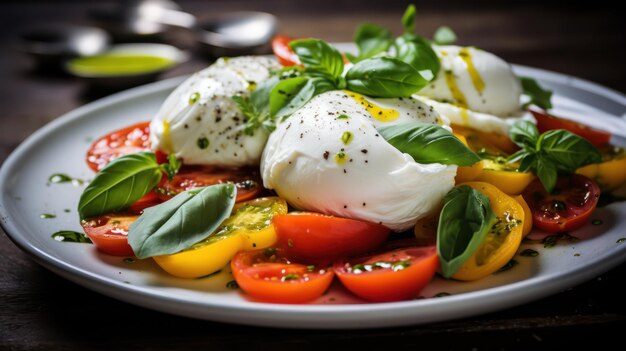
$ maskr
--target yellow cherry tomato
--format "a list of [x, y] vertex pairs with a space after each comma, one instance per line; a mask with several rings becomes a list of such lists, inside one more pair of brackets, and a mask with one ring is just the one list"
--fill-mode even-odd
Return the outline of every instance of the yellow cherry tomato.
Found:
[[[470, 166], [459, 166], [457, 169], [457, 174], [455, 178], [455, 181], [457, 184], [460, 183], [473, 180], [482, 173], [483, 167], [482, 162], [478, 162]], [[462, 134], [454, 133], [455, 136], [467, 146], [468, 144], [466, 137]]]
[[286, 214], [288, 209], [287, 203], [284, 199], [277, 197], [269, 197], [265, 198], [260, 198], [235, 205], [234, 210], [235, 215], [228, 218], [222, 225], [225, 226], [231, 226], [239, 231], [244, 239], [243, 250], [261, 249], [273, 246], [277, 241], [277, 236], [272, 221], [273, 216], [279, 214]]
[[179, 253], [154, 257], [157, 264], [166, 271], [174, 276], [186, 278], [196, 278], [211, 274], [223, 268], [238, 251], [257, 248], [265, 248], [275, 244], [277, 237], [271, 220], [275, 214], [283, 214], [287, 212], [287, 205], [284, 199], [277, 197], [255, 199], [235, 205], [230, 216], [220, 225], [215, 234], [206, 239]]
[[467, 144], [469, 148], [476, 152], [483, 151], [493, 155], [506, 155], [511, 154], [519, 150], [519, 147], [510, 140], [507, 136], [499, 134], [479, 131], [474, 129], [453, 124], [451, 126], [453, 133], [463, 135], [467, 140]]
[[522, 205], [514, 199], [501, 191], [493, 185], [482, 182], [469, 182], [463, 184], [471, 187], [479, 191], [488, 197], [490, 201], [492, 211], [496, 214], [498, 221], [494, 224], [483, 242], [476, 251], [461, 267], [452, 277], [459, 280], [468, 281], [480, 279], [493, 273], [508, 263], [513, 257], [518, 249], [522, 239], [523, 228], [523, 224], [526, 219]]
[[481, 161], [482, 165], [482, 171], [475, 179], [476, 181], [480, 181], [492, 184], [507, 194], [512, 195], [517, 195], [521, 193], [536, 176], [530, 172], [521, 172], [517, 170], [519, 164], [514, 164], [500, 163], [490, 159], [485, 159]]
[[195, 278], [205, 276], [213, 273], [221, 269], [228, 264], [232, 257], [240, 250], [243, 245], [244, 239], [239, 233], [226, 230], [224, 234], [217, 233], [207, 239], [196, 244], [184, 251], [175, 254], [158, 256], [153, 257], [157, 264], [164, 270], [174, 276], [185, 278]]
[[596, 164], [591, 164], [580, 168], [576, 170], [576, 173], [583, 175], [595, 181], [603, 191], [609, 191], [617, 188], [626, 182], [626, 153], [624, 149], [610, 147], [612, 148], [603, 151], [603, 162]]

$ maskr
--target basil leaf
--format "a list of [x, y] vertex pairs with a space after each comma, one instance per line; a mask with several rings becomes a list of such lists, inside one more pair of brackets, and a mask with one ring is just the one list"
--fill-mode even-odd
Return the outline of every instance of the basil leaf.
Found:
[[315, 92], [314, 86], [310, 83], [310, 79], [306, 77], [298, 77], [285, 80], [276, 85], [276, 87], [271, 91], [269, 99], [270, 101], [270, 115], [281, 117], [292, 113], [302, 106], [312, 98]]
[[138, 200], [154, 188], [162, 178], [162, 169], [156, 160], [155, 154], [151, 152], [140, 152], [122, 156], [113, 160], [98, 173], [81, 195], [78, 206], [80, 220], [111, 212], [122, 210]]
[[427, 85], [429, 81], [423, 77], [413, 66], [395, 58], [383, 57], [378, 58], [372, 58], [361, 61], [356, 64], [347, 72], [346, 77], [347, 89], [362, 94], [374, 97], [392, 98], [403, 97], [407, 97], [415, 93]]
[[403, 15], [401, 20], [404, 31], [404, 33], [413, 33], [415, 28], [416, 9], [415, 5], [411, 4], [410, 4], [405, 11]]
[[355, 34], [354, 40], [359, 50], [359, 55], [356, 57], [352, 55], [347, 57], [354, 63], [374, 56], [387, 50], [391, 44], [392, 40], [392, 35], [390, 31], [377, 25], [369, 23], [365, 23], [360, 26]]
[[509, 136], [514, 143], [521, 147], [525, 149], [534, 150], [540, 135], [536, 125], [528, 121], [518, 121], [510, 128], [509, 132]]
[[259, 127], [267, 125], [269, 118], [269, 96], [272, 89], [281, 81], [279, 76], [277, 75], [259, 84], [249, 97], [239, 96], [235, 96], [231, 97], [241, 111], [247, 119], [244, 131], [245, 135], [253, 135], [254, 133]]
[[177, 253], [210, 236], [230, 214], [235, 202], [236, 194], [236, 186], [232, 184], [220, 184], [183, 192], [166, 202], [146, 209], [138, 219], [129, 226], [128, 241], [135, 254], [138, 258], [144, 258]]
[[469, 166], [480, 161], [480, 157], [469, 149], [457, 138], [449, 131], [438, 125], [414, 123], [410, 122], [382, 127], [377, 130], [389, 143], [400, 151], [409, 154], [418, 163], [424, 164], [437, 163], [449, 165]]
[[447, 278], [451, 277], [474, 253], [481, 245], [497, 219], [491, 208], [489, 199], [482, 193], [466, 185], [451, 189], [444, 199], [444, 205], [440, 215], [437, 233], [437, 247], [442, 275]]
[[457, 37], [455, 33], [450, 27], [446, 26], [440, 26], [435, 32], [435, 33], [433, 37], [434, 42], [439, 45], [447, 45], [455, 43], [457, 39]]
[[519, 77], [521, 82], [524, 94], [528, 96], [530, 100], [529, 104], [533, 104], [545, 110], [552, 108], [551, 99], [552, 91], [546, 90], [541, 87], [535, 79], [527, 77]]
[[577, 168], [593, 163], [600, 163], [602, 159], [601, 155], [597, 149], [587, 140], [577, 135], [565, 130], [551, 130], [541, 135], [537, 144], [538, 151], [547, 155], [553, 162], [556, 168], [563, 171], [571, 173], [575, 172]]
[[323, 40], [315, 39], [301, 39], [290, 42], [290, 46], [298, 56], [300, 60], [306, 69], [305, 72], [312, 76], [322, 76], [331, 79], [336, 79], [342, 75], [344, 66], [342, 57], [340, 52]]
[[536, 163], [536, 172], [537, 176], [546, 190], [551, 193], [555, 186], [557, 180], [558, 174], [557, 168], [555, 166], [549, 159], [543, 159], [539, 158]]
[[431, 77], [424, 77], [429, 81], [436, 77], [440, 69], [440, 61], [437, 55], [428, 41], [421, 37], [413, 35], [404, 35], [397, 38], [394, 44], [396, 49], [396, 57], [401, 60], [411, 65], [423, 75], [425, 75], [422, 71], [430, 71], [432, 75]]
[[537, 155], [535, 154], [526, 153], [524, 158], [522, 159], [521, 160], [519, 168], [519, 171], [523, 172], [527, 172], [528, 170], [532, 170], [536, 169], [537, 157]]

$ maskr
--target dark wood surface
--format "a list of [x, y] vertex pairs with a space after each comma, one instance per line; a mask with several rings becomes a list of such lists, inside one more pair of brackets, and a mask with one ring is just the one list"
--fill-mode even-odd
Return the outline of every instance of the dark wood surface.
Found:
[[[218, 349], [247, 347], [276, 348], [317, 348], [321, 344], [332, 347], [373, 346], [379, 343], [417, 348], [463, 350], [540, 348], [558, 344], [574, 346], [586, 340], [600, 341], [599, 347], [622, 339], [626, 320], [623, 281], [626, 265], [622, 265], [593, 280], [554, 296], [514, 308], [491, 314], [430, 325], [360, 331], [302, 331], [240, 326], [194, 320], [155, 312], [114, 300], [74, 284], [42, 268], [21, 251], [4, 235], [0, 235], [0, 349], [15, 350], [33, 349], [50, 350], [101, 349]], [[419, 2], [418, 32], [429, 36], [439, 24], [451, 25], [457, 32], [461, 44], [474, 45], [495, 53], [509, 61], [575, 75], [626, 93], [626, 43], [622, 13], [601, 0], [580, 7], [570, 4], [564, 7], [533, 2], [489, 1], [441, 1]], [[86, 88], [82, 82], [58, 73], [36, 71], [29, 58], [11, 49], [11, 38], [23, 27], [47, 22], [88, 23], [86, 11], [94, 6], [78, 1], [54, 2], [16, 1], [0, 5], [0, 163], [30, 134], [53, 119], [107, 93]], [[249, 9], [263, 10], [278, 14], [282, 32], [297, 36], [315, 36], [334, 41], [349, 41], [354, 27], [362, 21], [373, 21], [400, 32], [398, 19], [406, 3], [401, 1], [286, 1], [181, 1], [183, 8], [203, 18], [218, 15], [221, 11]], [[197, 54], [191, 61], [168, 73], [165, 77], [190, 73], [207, 65], [209, 60]], [[179, 43], [189, 48], [189, 41], [178, 32]]]

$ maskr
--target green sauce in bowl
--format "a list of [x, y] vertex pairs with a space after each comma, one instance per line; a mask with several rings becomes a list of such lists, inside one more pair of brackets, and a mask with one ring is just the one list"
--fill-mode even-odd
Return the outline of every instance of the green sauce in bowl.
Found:
[[76, 58], [69, 61], [67, 66], [69, 71], [77, 76], [90, 77], [124, 76], [133, 75], [144, 74], [162, 70], [174, 65], [175, 61], [165, 57], [150, 55], [115, 53], [108, 53], [100, 55]]

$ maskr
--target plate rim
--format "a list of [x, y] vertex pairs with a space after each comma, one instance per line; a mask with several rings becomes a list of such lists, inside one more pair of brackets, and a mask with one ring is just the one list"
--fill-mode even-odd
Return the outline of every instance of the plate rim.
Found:
[[[525, 291], [518, 299], [486, 304], [478, 302], [478, 307], [456, 312], [453, 317], [443, 312], [441, 318], [428, 318], [427, 322], [412, 318], [412, 309], [440, 307], [444, 304], [440, 299], [350, 305], [291, 305], [250, 302], [240, 305], [225, 305], [220, 303], [200, 302], [168, 295], [150, 288], [126, 284], [73, 265], [50, 255], [27, 240], [12, 222], [6, 204], [10, 200], [3, 192], [0, 196], [0, 225], [13, 243], [44, 267], [80, 285], [123, 301], [148, 308], [189, 317], [260, 326], [261, 317], [264, 325], [279, 327], [292, 327], [309, 328], [318, 326], [346, 329], [404, 325], [435, 322], [490, 312], [525, 303], [563, 290], [563, 280], [567, 281], [566, 286], [573, 286], [588, 280], [626, 261], [626, 255], [605, 256], [590, 260], [588, 264], [558, 276], [559, 281], [552, 275], [532, 278], [496, 287], [445, 297], [445, 304], [449, 307], [475, 300], [501, 300], [505, 292]], [[42, 138], [61, 127], [98, 110], [128, 100], [174, 88], [189, 75], [168, 79], [123, 91], [92, 102], [66, 113], [43, 126], [28, 137], [7, 157], [0, 168], [0, 189], [5, 189], [10, 169], [14, 169], [21, 158]], [[612, 89], [587, 80], [559, 73], [521, 65], [513, 65], [515, 69], [527, 72], [541, 80], [571, 85], [575, 87], [610, 99], [626, 107], [626, 95]], [[337, 306], [341, 306], [341, 312], [354, 314], [352, 320], [356, 316], [366, 315], [383, 311], [387, 313], [399, 313], [399, 318], [387, 317], [377, 321], [358, 325], [337, 325], [327, 324], [328, 318], [337, 315]], [[284, 318], [263, 316], [244, 321], [227, 315], [242, 311], [253, 313], [275, 312], [285, 314]], [[290, 325], [291, 318], [304, 318], [314, 316], [325, 320], [309, 323], [313, 326]], [[178, 312], [164, 306], [164, 302], [184, 307]], [[200, 313], [189, 313], [189, 309], [202, 307]], [[207, 309], [217, 314], [206, 316]], [[475, 312], [479, 306], [481, 312]]]

